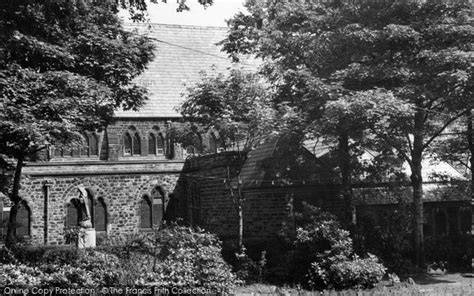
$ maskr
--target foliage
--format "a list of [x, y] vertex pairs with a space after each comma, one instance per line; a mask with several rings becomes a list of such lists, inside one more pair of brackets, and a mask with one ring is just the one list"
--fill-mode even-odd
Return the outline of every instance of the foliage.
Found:
[[445, 129], [470, 108], [473, 88], [472, 61], [472, 40], [474, 36], [469, 5], [461, 1], [455, 4], [411, 1], [327, 1], [323, 3], [311, 1], [249, 1], [247, 3], [249, 14], [238, 13], [229, 23], [231, 29], [227, 39], [223, 41], [224, 49], [236, 58], [236, 53], [252, 53], [267, 59], [262, 71], [276, 89], [272, 101], [277, 104], [285, 103], [293, 109], [290, 117], [299, 122], [304, 134], [324, 135], [339, 140], [338, 148], [342, 160], [340, 164], [345, 197], [350, 198], [350, 181], [353, 165], [351, 161], [357, 155], [353, 149], [366, 143], [376, 147], [375, 151], [392, 150], [411, 166], [414, 202], [416, 206], [414, 232], [418, 265], [423, 263], [422, 238], [422, 173], [421, 162], [425, 151]]
[[158, 256], [159, 261], [152, 272], [145, 275], [137, 284], [142, 285], [156, 285], [162, 287], [172, 288], [173, 287], [186, 289], [201, 288], [209, 289], [215, 293], [228, 293], [237, 283], [235, 275], [232, 272], [230, 267], [223, 259], [221, 253], [222, 249], [220, 243], [216, 237], [212, 234], [182, 226], [172, 225], [159, 232], [161, 244]]
[[341, 229], [340, 225], [332, 214], [326, 213], [315, 207], [305, 204], [301, 219], [303, 226], [298, 228], [295, 244], [294, 259], [293, 266], [298, 267], [293, 270], [296, 281], [317, 289], [330, 288], [334, 288], [339, 289], [353, 287], [371, 287], [380, 281], [385, 272], [386, 268], [378, 262], [378, 257], [369, 254], [368, 258], [361, 258], [354, 254], [353, 244], [348, 231]]
[[359, 252], [364, 253], [370, 253], [374, 254], [380, 258], [384, 264], [392, 272], [400, 274], [406, 274], [412, 272], [414, 268], [410, 259], [413, 255], [412, 235], [413, 231], [411, 222], [413, 218], [411, 206], [403, 202], [401, 202], [392, 209], [386, 210], [378, 210], [379, 216], [378, 220], [375, 212], [364, 212], [363, 208], [360, 209], [360, 214], [358, 218], [358, 224], [354, 236], [355, 249]]
[[450, 271], [470, 271], [472, 262], [471, 259], [473, 255], [474, 244], [472, 238], [469, 234], [453, 234], [455, 235], [439, 236], [433, 236], [427, 237], [425, 242], [426, 248], [427, 261], [436, 264], [442, 263]]
[[261, 251], [260, 257], [258, 261], [254, 261], [246, 252], [245, 246], [240, 251], [235, 253], [236, 261], [234, 265], [234, 268], [237, 278], [241, 280], [247, 284], [256, 283], [260, 283], [263, 281], [266, 265], [267, 264], [266, 251]]
[[[205, 132], [212, 130], [217, 132], [225, 147], [237, 143], [243, 143], [242, 147], [238, 147], [241, 151], [249, 146], [249, 142], [271, 130], [277, 130], [273, 127], [276, 112], [271, 106], [269, 100], [271, 90], [260, 76], [240, 70], [234, 69], [227, 74], [217, 73], [208, 74], [204, 72], [201, 73], [201, 81], [187, 89], [186, 99], [179, 110], [185, 120], [196, 124], [192, 128], [201, 129]], [[196, 133], [196, 130], [189, 129], [188, 132]], [[187, 139], [181, 139], [182, 143]]]
[[375, 286], [379, 282], [381, 281], [387, 269], [381, 264], [376, 256], [369, 254], [367, 258], [361, 258], [356, 255], [347, 260], [331, 262], [328, 268], [328, 262], [312, 262], [309, 274], [309, 286], [318, 288], [316, 287], [326, 286], [337, 289], [358, 288], [367, 289]]

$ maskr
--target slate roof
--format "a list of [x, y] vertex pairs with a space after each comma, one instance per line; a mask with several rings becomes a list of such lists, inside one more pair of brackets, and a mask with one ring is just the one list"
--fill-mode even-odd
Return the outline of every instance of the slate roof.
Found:
[[[137, 112], [116, 110], [115, 117], [140, 118], [175, 118], [180, 116], [175, 109], [183, 100], [182, 95], [188, 87], [200, 80], [200, 71], [210, 72], [213, 67], [219, 72], [227, 70], [232, 64], [226, 53], [222, 52], [216, 44], [225, 38], [227, 31], [226, 27], [213, 27], [191, 26], [160, 24], [127, 24], [123, 26], [130, 30], [135, 30], [139, 34], [143, 34], [155, 40], [156, 44], [155, 59], [148, 65], [148, 69], [135, 80], [137, 84], [148, 88], [150, 100]], [[256, 68], [250, 63], [246, 63], [247, 68]]]

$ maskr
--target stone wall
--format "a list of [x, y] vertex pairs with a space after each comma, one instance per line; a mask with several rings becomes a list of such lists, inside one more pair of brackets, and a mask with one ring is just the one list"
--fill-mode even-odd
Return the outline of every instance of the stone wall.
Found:
[[[188, 159], [178, 184], [178, 216], [192, 224], [197, 224], [205, 229], [217, 234], [223, 239], [232, 239], [238, 237], [238, 213], [231, 198], [229, 186], [225, 182], [228, 172], [234, 181], [233, 185], [236, 187], [235, 179], [240, 168], [238, 152], [227, 152], [217, 154], [198, 157]], [[303, 201], [323, 208], [342, 215], [343, 211], [343, 200], [339, 197], [337, 188], [318, 185], [305, 186], [301, 185], [295, 186], [286, 186], [277, 185], [271, 186], [248, 188], [243, 188], [244, 202], [243, 212], [244, 228], [244, 239], [250, 240], [261, 239], [270, 239], [284, 232], [295, 233], [295, 211], [299, 210]], [[199, 193], [200, 201], [200, 221], [196, 223], [191, 208], [193, 195], [191, 189], [197, 187]]]
[[[78, 195], [77, 190], [78, 186], [83, 186], [91, 195], [94, 200], [101, 199], [105, 204], [107, 218], [106, 235], [111, 237], [140, 231], [140, 204], [142, 197], [146, 194], [150, 195], [154, 188], [160, 187], [165, 196], [165, 205], [174, 191], [183, 162], [164, 162], [137, 164], [112, 163], [93, 166], [81, 164], [53, 164], [31, 165], [24, 168], [24, 176], [20, 193], [30, 211], [30, 238], [33, 243], [55, 245], [64, 243], [64, 235], [67, 207], [69, 202]], [[134, 172], [134, 166], [142, 169]]]

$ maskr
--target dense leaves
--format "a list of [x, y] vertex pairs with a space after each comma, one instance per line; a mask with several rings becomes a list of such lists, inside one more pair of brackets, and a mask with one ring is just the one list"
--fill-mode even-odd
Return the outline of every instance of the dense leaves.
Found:
[[[0, 6], [0, 104], [2, 111], [0, 115], [0, 157], [16, 159], [16, 164], [10, 168], [15, 170], [12, 180], [2, 181], [2, 185], [11, 185], [2, 189], [14, 203], [10, 215], [10, 225], [14, 224], [17, 206], [21, 199], [19, 193], [21, 169], [25, 161], [35, 158], [37, 152], [51, 145], [71, 145], [79, 139], [79, 133], [86, 129], [92, 130], [104, 127], [111, 118], [115, 108], [138, 109], [146, 100], [146, 91], [132, 82], [133, 78], [140, 74], [153, 57], [153, 46], [150, 40], [123, 29], [109, 2], [71, 1], [57, 1], [47, 0], [37, 1], [23, 0], [21, 1], [3, 1]], [[8, 240], [12, 241], [13, 230], [9, 229]]]
[[346, 201], [350, 202], [350, 186], [355, 170], [355, 163], [361, 148], [395, 154], [411, 165], [416, 225], [415, 229], [419, 264], [422, 263], [422, 232], [421, 228], [422, 202], [422, 176], [421, 163], [425, 151], [440, 134], [471, 107], [473, 87], [473, 46], [474, 32], [468, 6], [460, 2], [455, 4], [419, 3], [408, 1], [329, 1], [325, 3], [307, 3], [280, 1], [246, 1], [250, 13], [236, 15], [229, 23], [231, 29], [227, 39], [223, 41], [224, 49], [235, 58], [237, 53], [252, 53], [264, 58], [266, 62], [262, 71], [276, 89], [273, 101], [279, 103], [284, 102], [296, 109], [295, 115], [299, 123], [296, 128], [306, 135], [329, 137], [340, 158], [339, 164]]
[[[210, 75], [202, 73], [201, 81], [189, 89], [186, 95], [186, 100], [179, 109], [185, 120], [197, 124], [195, 129], [199, 128], [205, 131], [212, 130], [216, 131], [226, 146], [237, 143], [242, 144], [241, 149], [248, 148], [253, 140], [276, 128], [275, 118], [278, 111], [273, 108], [270, 101], [270, 88], [260, 76], [235, 69], [227, 73], [214, 73]], [[285, 129], [278, 123], [278, 129]]]

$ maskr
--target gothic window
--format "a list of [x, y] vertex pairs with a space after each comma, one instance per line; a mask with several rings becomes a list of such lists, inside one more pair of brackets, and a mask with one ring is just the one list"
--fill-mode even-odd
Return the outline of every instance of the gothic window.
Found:
[[125, 156], [129, 156], [132, 155], [132, 139], [129, 133], [127, 131], [124, 136], [124, 154]]
[[156, 138], [156, 154], [159, 155], [163, 155], [165, 154], [165, 150], [164, 139], [161, 133], [159, 133]]
[[140, 155], [141, 153], [141, 148], [140, 137], [138, 133], [135, 133], [133, 137], [132, 148], [133, 146], [133, 155]]
[[81, 219], [81, 214], [80, 203], [78, 199], [74, 198], [68, 203], [67, 207], [66, 220], [66, 228], [72, 228], [78, 226]]
[[151, 155], [155, 155], [156, 153], [156, 138], [154, 134], [152, 133], [150, 133], [148, 139], [148, 154]]
[[98, 139], [96, 134], [94, 133], [93, 132], [90, 136], [89, 146], [89, 150], [90, 156], [97, 156], [98, 154]]
[[435, 230], [437, 235], [446, 235], [447, 233], [448, 225], [448, 221], [446, 213], [441, 209], [437, 209], [435, 212], [434, 218], [435, 220]]
[[163, 218], [164, 210], [164, 196], [163, 192], [160, 187], [155, 187], [151, 193], [151, 199], [153, 204], [152, 207], [152, 213], [153, 225], [159, 226]]
[[151, 229], [153, 224], [152, 223], [152, 205], [149, 197], [145, 195], [144, 197], [143, 195], [140, 205], [140, 228], [143, 229]]
[[192, 183], [189, 190], [189, 199], [191, 207], [190, 208], [190, 212], [191, 216], [190, 219], [190, 223], [193, 225], [200, 225], [201, 221], [201, 198], [199, 188], [196, 183]]
[[27, 204], [24, 201], [20, 203], [20, 208], [18, 209], [17, 216], [17, 223], [18, 223], [15, 230], [16, 233], [15, 233], [17, 237], [23, 237], [28, 236], [30, 235], [30, 231], [31, 215], [30, 209]]
[[106, 206], [102, 198], [100, 198], [96, 200], [94, 210], [94, 222], [95, 230], [98, 231], [106, 231], [107, 227], [107, 213]]

